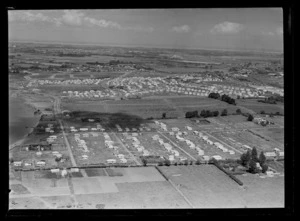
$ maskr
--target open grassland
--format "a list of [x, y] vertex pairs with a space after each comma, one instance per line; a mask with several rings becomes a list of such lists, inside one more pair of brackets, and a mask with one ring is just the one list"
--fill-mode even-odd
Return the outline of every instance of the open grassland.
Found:
[[96, 103], [86, 102], [78, 103], [73, 102], [75, 103], [63, 103], [62, 107], [63, 110], [76, 111], [87, 111], [103, 113], [107, 112], [106, 107], [107, 106], [103, 103], [95, 102]]
[[37, 197], [20, 197], [22, 198], [18, 198], [10, 199], [9, 202], [9, 209], [45, 209], [49, 209], [52, 207], [47, 206], [42, 200]]
[[[161, 118], [162, 113], [166, 113], [166, 117], [179, 118], [184, 118], [186, 112], [191, 111], [197, 110], [199, 114], [202, 110], [219, 111], [220, 114], [226, 108], [229, 114], [233, 114], [237, 112], [235, 111], [240, 108], [245, 113], [249, 113], [249, 110], [243, 107], [228, 104], [224, 102], [218, 100], [201, 97], [187, 97], [167, 98], [161, 97], [163, 98], [152, 98], [128, 100], [117, 100], [119, 101], [109, 100], [99, 101], [95, 100], [87, 101], [79, 100], [75, 102], [63, 102], [64, 108], [70, 110], [88, 110], [99, 112], [122, 113], [126, 113], [136, 115], [145, 118], [153, 117], [154, 118]], [[247, 123], [244, 119], [243, 122]]]
[[110, 101], [105, 101], [106, 104], [119, 105], [165, 105], [165, 101], [162, 99], [152, 99], [148, 98], [146, 99], [132, 99], [126, 100]]
[[245, 175], [237, 175], [237, 178], [243, 182], [246, 189], [240, 194], [244, 199], [245, 205], [248, 208], [284, 208], [284, 197], [285, 199], [284, 192], [285, 187], [284, 181], [284, 177], [276, 176], [278, 177], [271, 177], [261, 178], [258, 176], [251, 174]]
[[113, 105], [109, 104], [111, 105], [107, 105], [107, 111], [110, 113], [124, 113], [136, 115], [145, 118], [153, 117], [154, 118], [161, 118], [162, 114], [163, 113], [167, 113], [167, 116], [178, 117], [179, 115], [176, 110], [177, 109], [169, 107], [166, 105], [117, 105]]
[[263, 128], [261, 129], [255, 129], [255, 131], [256, 131], [260, 134], [266, 137], [269, 137], [274, 140], [283, 144], [284, 142], [284, 128]]
[[284, 173], [285, 169], [283, 168], [285, 168], [284, 163], [284, 161], [268, 161], [267, 163], [270, 168], [271, 166], [271, 168], [276, 170], [276, 171], [280, 173]]
[[256, 99], [240, 99], [236, 100], [237, 105], [243, 107], [250, 109], [256, 112], [257, 113], [261, 113], [259, 112], [263, 111], [266, 113], [274, 113], [279, 112], [282, 114], [284, 114], [284, 105], [281, 103], [274, 104], [270, 104], [258, 102], [257, 101]]
[[[65, 178], [43, 178], [33, 172], [22, 172], [22, 185], [29, 190], [32, 195], [24, 193], [22, 196], [10, 195], [10, 209], [25, 209], [23, 208], [34, 209], [52, 208], [59, 209], [77, 208], [90, 209], [98, 209], [99, 207], [107, 209], [114, 208], [120, 209], [129, 208], [189, 208], [189, 206], [182, 197], [161, 175], [154, 167], [130, 168], [109, 169], [115, 174], [120, 172], [122, 176], [101, 176], [104, 174], [99, 174], [100, 176], [87, 177], [83, 178], [73, 177], [69, 179]], [[74, 193], [74, 197], [71, 196], [71, 188]]]
[[188, 166], [166, 167], [162, 167], [163, 173], [173, 181], [196, 208], [243, 208], [280, 207], [284, 207], [284, 188], [283, 184], [284, 180], [282, 177], [276, 177], [262, 179], [254, 175], [238, 176], [244, 183], [245, 189], [242, 188], [221, 171], [212, 165], [202, 165], [200, 166]]
[[213, 165], [202, 165], [198, 166], [188, 166], [166, 167], [160, 167], [165, 175], [174, 182], [183, 193], [191, 202], [196, 208], [239, 208], [244, 207], [243, 202], [240, 196], [242, 192], [241, 187], [232, 180], [225, 174]]
[[218, 100], [204, 97], [191, 97], [183, 96], [185, 97], [180, 97], [168, 98], [166, 99], [172, 103], [172, 104], [177, 105], [183, 105], [181, 106], [190, 105], [203, 105], [214, 104], [218, 104], [222, 103]]
[[76, 200], [85, 207], [85, 205], [89, 205], [104, 204], [104, 209], [141, 209], [145, 208], [149, 209], [154, 208], [190, 208], [181, 195], [166, 181], [158, 181], [154, 182], [122, 183], [115, 184], [120, 192], [114, 193], [92, 194], [76, 195]]

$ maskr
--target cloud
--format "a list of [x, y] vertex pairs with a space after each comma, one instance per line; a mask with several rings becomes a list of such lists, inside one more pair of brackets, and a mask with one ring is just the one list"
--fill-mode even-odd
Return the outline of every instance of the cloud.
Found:
[[186, 33], [190, 31], [190, 27], [188, 25], [185, 25], [181, 26], [174, 26], [171, 30], [178, 33]]
[[75, 25], [78, 26], [82, 24], [82, 21], [84, 17], [84, 13], [80, 12], [77, 10], [64, 10], [64, 13], [61, 19], [64, 23], [71, 25]]
[[108, 27], [116, 28], [120, 29], [121, 27], [121, 25], [115, 22], [109, 21], [107, 21], [103, 19], [99, 20], [92, 18], [88, 17], [84, 17], [84, 20], [88, 26], [97, 26], [105, 28]]
[[48, 22], [52, 22], [52, 20], [50, 17], [43, 15], [45, 14], [39, 13], [33, 13], [30, 11], [9, 11], [8, 13], [8, 17], [9, 21], [19, 21], [32, 22], [37, 21]]
[[234, 34], [239, 32], [244, 29], [244, 25], [238, 23], [234, 23], [226, 21], [226, 22], [221, 23], [216, 25], [212, 28], [210, 32], [213, 34], [219, 34], [217, 33], [226, 34]]
[[277, 27], [275, 30], [271, 31], [262, 31], [261, 34], [265, 36], [277, 36], [275, 35], [279, 36], [277, 35], [282, 36], [283, 34], [283, 28], [281, 27]]
[[143, 32], [151, 32], [154, 30], [152, 27], [130, 26], [123, 26], [116, 22], [103, 19], [97, 19], [87, 16], [82, 12], [78, 10], [64, 10], [62, 16], [56, 18], [54, 17], [50, 17], [45, 15], [40, 12], [38, 13], [34, 13], [30, 11], [9, 11], [9, 22], [19, 21], [24, 22], [48, 22], [52, 23], [58, 27], [63, 25], [80, 26], [85, 25], [89, 27], [111, 28], [121, 30], [125, 30]]

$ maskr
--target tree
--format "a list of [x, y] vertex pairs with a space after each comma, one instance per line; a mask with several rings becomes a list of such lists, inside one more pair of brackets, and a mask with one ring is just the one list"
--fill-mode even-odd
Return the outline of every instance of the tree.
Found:
[[262, 173], [265, 173], [268, 169], [268, 165], [264, 164], [260, 167], [262, 167]]
[[144, 166], [147, 166], [147, 160], [144, 158], [142, 158], [142, 162]]
[[237, 109], [236, 112], [237, 114], [241, 114], [243, 112], [239, 109]]
[[204, 110], [202, 110], [200, 114], [201, 117], [205, 117], [206, 115], [206, 111]]
[[248, 166], [249, 162], [251, 159], [251, 154], [249, 149], [247, 152], [242, 154], [240, 158], [241, 162], [241, 166], [242, 165], [246, 167]]
[[162, 119], [165, 119], [166, 117], [166, 113], [163, 113], [162, 115]]
[[171, 163], [170, 160], [166, 159], [164, 163], [165, 163], [166, 166], [170, 166]]
[[250, 113], [247, 119], [248, 121], [252, 121], [254, 119], [252, 115]]
[[227, 116], [228, 112], [227, 114], [227, 109], [224, 109], [221, 114], [221, 116]]
[[213, 116], [217, 117], [219, 115], [219, 111], [214, 111], [213, 114]]
[[211, 116], [211, 112], [208, 110], [206, 110], [206, 116], [204, 117], [210, 117]]
[[198, 111], [194, 111], [192, 112], [186, 112], [185, 117], [188, 118], [193, 118], [198, 117]]
[[11, 157], [9, 160], [10, 163], [13, 163], [14, 161], [13, 157], [12, 159]]
[[265, 111], [262, 110], [260, 113], [261, 114], [265, 114]]
[[251, 173], [253, 173], [253, 174], [258, 172], [258, 168], [256, 166], [256, 162], [255, 161], [251, 159], [249, 163], [249, 167], [248, 171]]
[[195, 163], [196, 165], [200, 165], [201, 163], [200, 159], [197, 159]]
[[237, 99], [240, 99], [240, 95], [239, 96], [238, 94]]
[[256, 147], [253, 147], [251, 153], [251, 158], [254, 162], [258, 162], [258, 155]]
[[259, 162], [262, 167], [265, 163], [266, 161], [266, 158], [263, 152], [262, 150], [259, 156]]

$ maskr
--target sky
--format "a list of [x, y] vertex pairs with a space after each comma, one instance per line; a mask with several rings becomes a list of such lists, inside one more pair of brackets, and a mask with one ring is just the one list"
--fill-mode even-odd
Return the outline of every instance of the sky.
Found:
[[22, 10], [8, 11], [8, 27], [9, 41], [36, 41], [49, 42], [80, 43], [106, 45], [178, 48], [193, 49], [217, 49], [240, 50], [283, 51], [283, 12], [281, 8], [243, 8], [235, 9], [225, 8], [219, 9], [216, 8], [212, 9], [120, 9], [90, 10]]

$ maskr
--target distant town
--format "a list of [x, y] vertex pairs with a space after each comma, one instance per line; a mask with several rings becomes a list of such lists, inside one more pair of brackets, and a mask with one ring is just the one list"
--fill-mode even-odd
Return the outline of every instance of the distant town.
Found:
[[[64, 45], [9, 42], [9, 82], [10, 96], [24, 99], [29, 106], [33, 108], [32, 114], [40, 119], [28, 135], [10, 146], [10, 179], [12, 192], [10, 196], [10, 207], [21, 208], [25, 205], [22, 199], [31, 198], [31, 208], [126, 208], [126, 200], [133, 196], [132, 206], [139, 209], [142, 204], [146, 208], [209, 208], [227, 206], [238, 207], [256, 207], [258, 200], [260, 206], [280, 207], [284, 205], [282, 187], [284, 179], [284, 123], [283, 54], [273, 53], [196, 50], [183, 50]], [[135, 191], [147, 200], [141, 202], [133, 195]], [[33, 200], [34, 195], [39, 195], [43, 203]], [[257, 189], [262, 189], [263, 193], [256, 193]], [[146, 193], [153, 193], [153, 199]], [[225, 204], [229, 199], [232, 205]]]

